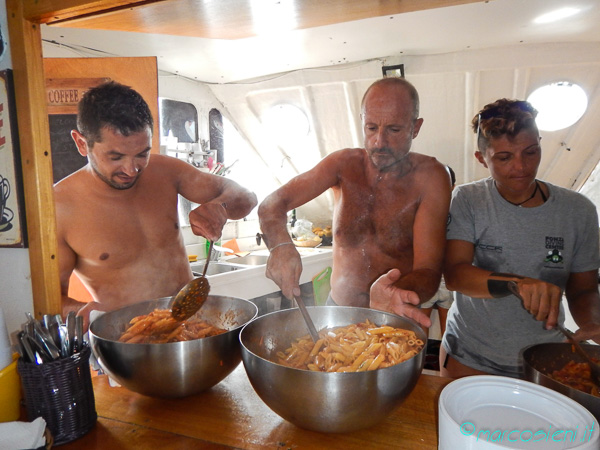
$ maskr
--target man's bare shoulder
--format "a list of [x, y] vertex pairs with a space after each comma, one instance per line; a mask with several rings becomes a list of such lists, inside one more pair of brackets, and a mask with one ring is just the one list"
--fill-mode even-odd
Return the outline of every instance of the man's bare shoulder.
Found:
[[408, 154], [411, 156], [412, 165], [414, 173], [419, 177], [425, 176], [428, 177], [442, 178], [445, 180], [450, 177], [445, 165], [432, 156], [412, 152]]
[[363, 167], [366, 161], [368, 161], [368, 156], [366, 150], [362, 148], [347, 148], [335, 151], [326, 156], [321, 162], [325, 164], [338, 167], [340, 169], [351, 168], [356, 166]]
[[435, 167], [441, 169], [445, 170], [445, 165], [438, 161], [435, 157], [419, 153], [414, 152], [410, 152], [409, 154], [411, 158], [413, 163], [418, 170], [428, 170]]
[[53, 187], [55, 201], [65, 201], [81, 192], [81, 188], [86, 186], [87, 183], [91, 180], [91, 176], [88, 164], [82, 168], [64, 178], [56, 183]]
[[144, 171], [145, 178], [149, 178], [155, 181], [160, 177], [163, 182], [167, 179], [174, 181], [179, 179], [186, 174], [191, 176], [195, 175], [199, 172], [195, 167], [188, 163], [177, 158], [166, 155], [158, 154], [151, 154], [148, 165]]

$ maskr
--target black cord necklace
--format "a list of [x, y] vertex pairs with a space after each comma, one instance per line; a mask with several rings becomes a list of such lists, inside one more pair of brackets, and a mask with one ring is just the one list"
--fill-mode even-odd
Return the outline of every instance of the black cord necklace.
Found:
[[[525, 200], [519, 203], [515, 203], [510, 201], [506, 199], [505, 200], [513, 205], [518, 206], [520, 206], [526, 203], [534, 198], [539, 190], [541, 191], [541, 189], [539, 185], [539, 183], [536, 179], [536, 186], [531, 196]], [[542, 196], [544, 197], [544, 201], [546, 200], [545, 196], [542, 191]]]

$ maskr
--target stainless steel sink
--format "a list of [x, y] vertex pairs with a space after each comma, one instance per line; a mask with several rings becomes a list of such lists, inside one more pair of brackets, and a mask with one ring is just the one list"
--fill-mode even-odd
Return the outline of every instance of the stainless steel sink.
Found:
[[[242, 268], [235, 266], [221, 263], [217, 262], [210, 262], [206, 274], [207, 276], [214, 275], [231, 272], [232, 271], [240, 270]], [[191, 264], [191, 268], [194, 276], [201, 276], [204, 270], [204, 262], [200, 263], [195, 263]]]
[[225, 262], [228, 264], [235, 264], [256, 266], [257, 265], [263, 265], [267, 263], [268, 257], [267, 255], [262, 255], [250, 254], [240, 257], [236, 257], [228, 259]]

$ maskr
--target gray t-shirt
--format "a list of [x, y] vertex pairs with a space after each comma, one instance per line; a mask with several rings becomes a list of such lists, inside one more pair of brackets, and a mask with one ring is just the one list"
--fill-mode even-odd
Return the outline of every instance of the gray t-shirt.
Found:
[[[455, 187], [450, 210], [451, 218], [448, 226], [447, 239], [466, 241], [475, 244], [473, 265], [495, 272], [511, 273], [543, 280], [557, 285], [564, 291], [570, 273], [597, 270], [600, 264], [597, 212], [593, 203], [581, 194], [547, 183], [550, 198], [542, 205], [531, 208], [523, 208], [512, 205], [501, 197], [492, 178]], [[548, 330], [525, 309], [519, 299], [513, 296], [496, 299], [473, 298], [455, 291], [455, 300], [449, 312], [443, 346], [450, 355], [465, 365], [490, 373], [518, 377], [521, 373], [521, 351], [528, 346], [537, 343], [564, 341], [563, 336], [557, 330]], [[559, 324], [564, 322], [564, 312], [561, 305]]]

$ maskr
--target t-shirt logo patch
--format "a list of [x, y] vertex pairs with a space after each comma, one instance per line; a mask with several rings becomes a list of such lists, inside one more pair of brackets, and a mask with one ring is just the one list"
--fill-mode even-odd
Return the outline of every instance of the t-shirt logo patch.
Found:
[[548, 256], [545, 258], [545, 262], [560, 263], [564, 260], [559, 250], [555, 249], [553, 250], [548, 252]]
[[546, 236], [545, 241], [545, 248], [549, 250], [547, 256], [544, 261], [557, 264], [562, 262], [563, 258], [560, 250], [564, 250], [564, 238], [560, 237], [550, 237]]

